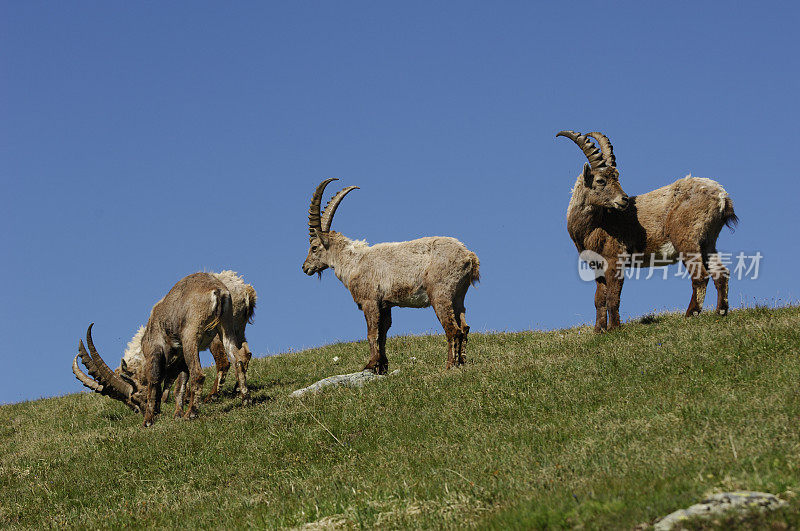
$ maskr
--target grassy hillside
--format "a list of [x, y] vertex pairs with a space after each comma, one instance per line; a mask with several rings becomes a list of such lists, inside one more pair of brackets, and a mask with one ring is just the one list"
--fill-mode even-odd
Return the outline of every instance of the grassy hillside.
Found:
[[[289, 392], [326, 376], [360, 369], [368, 353], [365, 343], [340, 344], [258, 360], [250, 365], [255, 404], [243, 409], [233, 395], [231, 377], [223, 401], [202, 407], [199, 420], [182, 421], [163, 416], [153, 428], [142, 430], [140, 418], [121, 405], [98, 395], [80, 394], [0, 407], [0, 526], [38, 527], [201, 526], [209, 527], [294, 526], [315, 522], [314, 526], [447, 527], [469, 524], [481, 527], [575, 526], [629, 528], [698, 501], [705, 492], [740, 488], [773, 492], [790, 501], [790, 507], [768, 518], [800, 523], [800, 442], [800, 308], [740, 310], [723, 319], [710, 314], [689, 320], [672, 314], [627, 324], [620, 332], [597, 336], [587, 327], [556, 331], [471, 335], [466, 368], [444, 372], [445, 342], [441, 336], [392, 338], [387, 345], [391, 367], [401, 373], [358, 390], [338, 389], [301, 400], [287, 398]], [[68, 357], [64, 358], [64, 378], [71, 378]]]

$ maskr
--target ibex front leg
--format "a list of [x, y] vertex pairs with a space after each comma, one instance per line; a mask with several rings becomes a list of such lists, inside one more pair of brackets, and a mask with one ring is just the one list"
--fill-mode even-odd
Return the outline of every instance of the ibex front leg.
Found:
[[147, 370], [147, 402], [145, 407], [143, 427], [149, 427], [154, 423], [156, 414], [160, 411], [160, 403], [162, 395], [161, 388], [162, 381], [164, 378], [165, 364], [166, 362], [164, 353], [160, 349], [155, 351], [147, 360], [148, 365]]
[[378, 346], [379, 355], [378, 368], [378, 374], [385, 374], [388, 370], [388, 358], [386, 354], [386, 342], [388, 331], [391, 325], [391, 309], [388, 305], [384, 307], [380, 307]]
[[609, 331], [620, 327], [620, 315], [619, 313], [621, 294], [624, 278], [624, 269], [609, 269], [606, 273], [606, 300], [608, 315], [608, 329]]
[[603, 332], [607, 329], [607, 313], [606, 282], [604, 277], [598, 277], [596, 280], [596, 291], [594, 300], [596, 309], [596, 322], [594, 330], [597, 334]]
[[364, 313], [367, 324], [367, 336], [370, 348], [370, 357], [363, 370], [370, 370], [380, 374], [382, 368], [385, 373], [386, 367], [381, 367], [381, 351], [379, 341], [381, 318], [380, 304], [376, 301], [361, 302], [361, 308]]

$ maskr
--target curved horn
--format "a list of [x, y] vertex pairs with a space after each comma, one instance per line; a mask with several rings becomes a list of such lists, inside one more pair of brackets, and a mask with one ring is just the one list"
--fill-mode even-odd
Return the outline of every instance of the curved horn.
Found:
[[[81, 359], [88, 371], [89, 375], [94, 381], [98, 388], [92, 385], [87, 385], [91, 389], [101, 394], [127, 403], [127, 396], [107, 381], [103, 379], [94, 361], [83, 345], [83, 341], [79, 339], [79, 351], [78, 355]], [[86, 385], [81, 377], [76, 374], [79, 380]], [[76, 360], [74, 360], [73, 369], [74, 374], [74, 366], [77, 365]]]
[[[134, 386], [117, 376], [108, 366], [96, 350], [91, 337], [92, 323], [87, 330], [86, 340], [89, 352], [84, 348], [83, 341], [79, 341], [79, 353], [73, 361], [73, 372], [82, 383], [91, 389], [102, 394], [121, 401], [135, 411], [140, 411], [139, 404], [133, 398]], [[94, 380], [93, 385], [86, 382], [75, 370], [76, 368], [81, 372], [77, 364], [77, 356], [80, 357], [87, 369], [89, 374]]]
[[613, 147], [609, 139], [603, 134], [599, 132], [589, 132], [587, 135], [595, 139], [598, 143], [602, 152], [603, 158], [607, 166], [616, 167], [616, 161], [613, 152]]
[[331, 224], [337, 208], [345, 196], [351, 191], [360, 188], [357, 186], [350, 186], [336, 193], [326, 205], [322, 218], [321, 225], [323, 233], [330, 231]]
[[[77, 360], [79, 354], [76, 354], [73, 360], [72, 370], [77, 379], [86, 387], [90, 389], [95, 392], [102, 393], [103, 387], [80, 370]], [[83, 348], [81, 343], [81, 345], [79, 345], [79, 349]]]
[[91, 323], [88, 328], [86, 338], [87, 342], [87, 346], [92, 355], [92, 358], [100, 375], [100, 379], [107, 382], [110, 385], [118, 389], [124, 396], [129, 397], [134, 391], [133, 386], [118, 377], [108, 366], [98, 353], [94, 346], [91, 335], [91, 331], [94, 323]]
[[328, 184], [333, 181], [338, 180], [337, 178], [330, 178], [321, 182], [317, 187], [312, 197], [309, 210], [309, 239], [312, 240], [315, 236], [315, 229], [322, 232], [320, 210], [321, 200], [325, 189]]
[[605, 165], [605, 161], [601, 152], [585, 135], [572, 131], [561, 131], [555, 137], [563, 136], [570, 139], [577, 144], [579, 148], [583, 151], [589, 162], [593, 171]]

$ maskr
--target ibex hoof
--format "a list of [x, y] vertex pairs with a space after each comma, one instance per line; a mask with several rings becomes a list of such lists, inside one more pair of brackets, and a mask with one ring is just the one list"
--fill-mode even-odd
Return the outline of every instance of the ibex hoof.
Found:
[[193, 410], [189, 410], [184, 414], [184, 418], [187, 419], [194, 419], [198, 417], [197, 411]]
[[178, 419], [182, 417], [184, 413], [183, 414], [183, 410], [176, 410], [173, 416], [173, 418]]
[[217, 393], [212, 393], [205, 397], [203, 400], [204, 403], [208, 403], [213, 401], [219, 398], [220, 395]]

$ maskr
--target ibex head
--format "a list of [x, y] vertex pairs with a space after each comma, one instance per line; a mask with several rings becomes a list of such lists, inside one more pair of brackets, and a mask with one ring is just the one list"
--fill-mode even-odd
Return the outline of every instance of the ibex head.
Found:
[[[561, 131], [556, 136], [563, 136], [569, 138], [578, 145], [588, 159], [583, 168], [582, 175], [585, 189], [587, 202], [591, 205], [619, 210], [626, 210], [629, 204], [629, 197], [622, 189], [619, 181], [619, 177], [612, 145], [606, 136], [598, 132], [592, 132], [585, 135], [572, 131]], [[599, 150], [588, 137], [594, 138], [599, 143]]]
[[320, 273], [330, 265], [328, 254], [330, 243], [329, 237], [330, 229], [335, 212], [343, 198], [351, 191], [360, 187], [354, 186], [347, 187], [336, 193], [330, 200], [322, 213], [320, 207], [322, 196], [327, 185], [338, 178], [329, 178], [319, 184], [312, 197], [309, 212], [309, 233], [310, 249], [301, 269], [309, 276], [315, 273]]
[[[111, 370], [96, 350], [92, 340], [91, 332], [93, 323], [88, 326], [86, 337], [86, 342], [89, 352], [85, 348], [83, 342], [79, 340], [79, 351], [73, 360], [72, 369], [76, 377], [83, 385], [92, 390], [120, 401], [124, 403], [138, 414], [143, 411], [146, 400], [144, 393], [145, 389], [142, 382], [137, 382], [132, 371], [129, 370], [123, 360], [120, 370], [116, 372]], [[88, 371], [89, 375], [83, 373], [78, 363], [79, 356]]]

